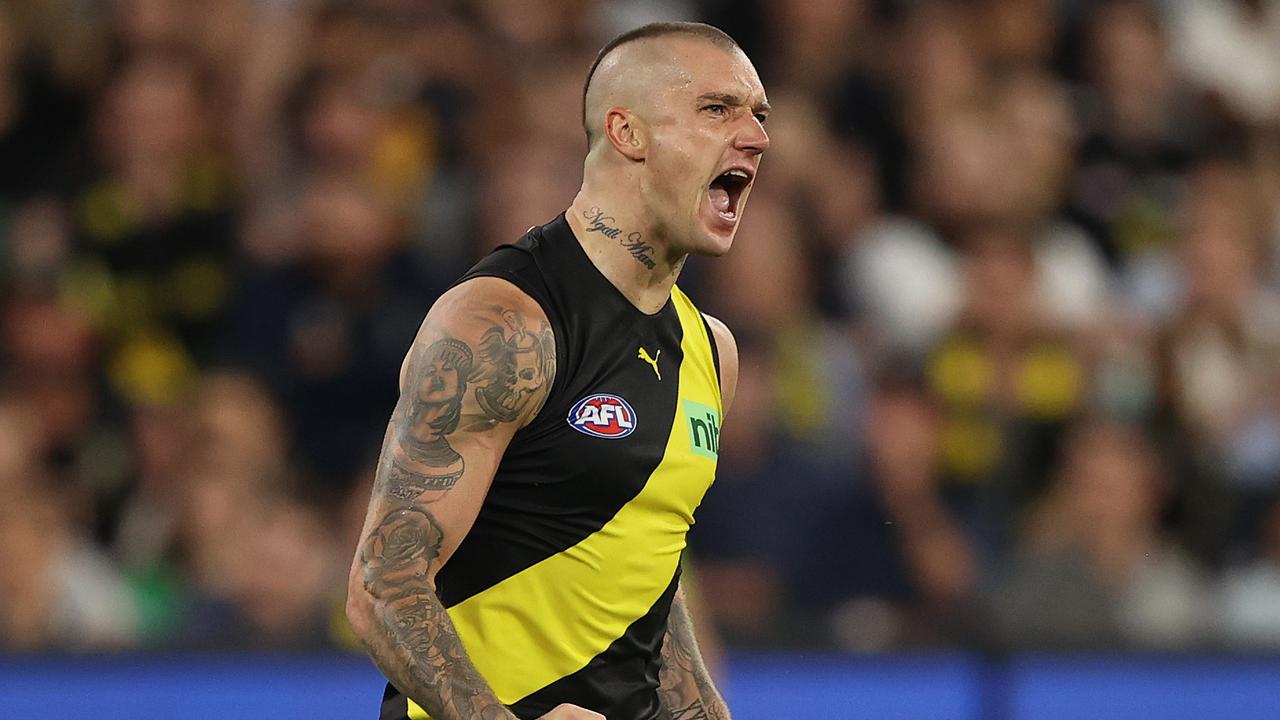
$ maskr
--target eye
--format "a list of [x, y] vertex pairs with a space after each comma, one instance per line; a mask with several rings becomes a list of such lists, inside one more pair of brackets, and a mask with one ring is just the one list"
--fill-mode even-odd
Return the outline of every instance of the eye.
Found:
[[762, 125], [767, 121], [768, 115], [761, 113], [756, 113], [754, 116], [757, 121]]
[[711, 104], [704, 106], [703, 110], [708, 111], [715, 115], [720, 116], [727, 114], [728, 110], [727, 106], [723, 104]]

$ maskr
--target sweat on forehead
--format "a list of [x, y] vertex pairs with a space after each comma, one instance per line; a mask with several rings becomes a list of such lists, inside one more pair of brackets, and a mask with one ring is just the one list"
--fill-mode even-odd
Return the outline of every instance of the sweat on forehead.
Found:
[[590, 143], [601, 119], [595, 116], [603, 109], [602, 105], [630, 104], [648, 95], [661, 84], [669, 87], [672, 82], [681, 79], [688, 81], [688, 74], [681, 62], [679, 50], [681, 45], [704, 43], [732, 53], [742, 53], [741, 49], [735, 41], [717, 28], [700, 23], [655, 23], [638, 28], [618, 36], [604, 46], [589, 69], [583, 91], [583, 123]]

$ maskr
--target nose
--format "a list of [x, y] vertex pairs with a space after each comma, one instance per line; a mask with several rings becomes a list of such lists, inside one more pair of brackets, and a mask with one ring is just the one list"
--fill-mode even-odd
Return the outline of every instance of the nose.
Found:
[[751, 155], [761, 155], [769, 146], [770, 140], [760, 120], [753, 115], [748, 115], [735, 140], [735, 148], [744, 151]]

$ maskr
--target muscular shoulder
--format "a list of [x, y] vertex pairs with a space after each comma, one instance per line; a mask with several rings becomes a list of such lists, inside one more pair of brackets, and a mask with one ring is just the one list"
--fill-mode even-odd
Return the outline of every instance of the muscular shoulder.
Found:
[[713, 316], [704, 314], [713, 336], [719, 360], [721, 391], [723, 409], [726, 416], [730, 410], [736, 389], [739, 362], [737, 343], [730, 329], [721, 321]]
[[469, 279], [455, 286], [442, 295], [428, 312], [427, 321], [451, 324], [464, 327], [471, 326], [486, 329], [493, 312], [518, 314], [527, 320], [546, 323], [548, 318], [541, 306], [530, 296], [510, 281], [498, 277], [482, 276]]
[[457, 285], [439, 298], [427, 314], [402, 371], [402, 392], [415, 367], [448, 365], [449, 372], [457, 374], [461, 382], [476, 389], [472, 395], [482, 414], [493, 422], [527, 424], [536, 414], [545, 398], [555, 374], [555, 338], [546, 315], [540, 305], [527, 294], [508, 281], [492, 277], [477, 277]]

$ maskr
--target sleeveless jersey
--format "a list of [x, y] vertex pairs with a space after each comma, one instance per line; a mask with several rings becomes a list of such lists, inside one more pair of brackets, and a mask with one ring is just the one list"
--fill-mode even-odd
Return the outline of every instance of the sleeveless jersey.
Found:
[[[487, 275], [509, 281], [540, 303], [555, 336], [556, 372], [548, 397], [534, 421], [513, 435], [471, 531], [437, 576], [437, 589], [468, 655], [502, 702], [520, 718], [536, 718], [565, 702], [592, 709], [613, 720], [648, 720], [656, 716], [659, 657], [686, 537], [696, 509], [714, 478], [722, 410], [715, 341], [703, 316], [677, 286], [661, 311], [649, 316], [636, 308], [592, 265], [563, 216], [531, 230], [516, 243], [498, 248], [458, 281]], [[388, 683], [381, 718], [429, 718], [417, 704]]]

